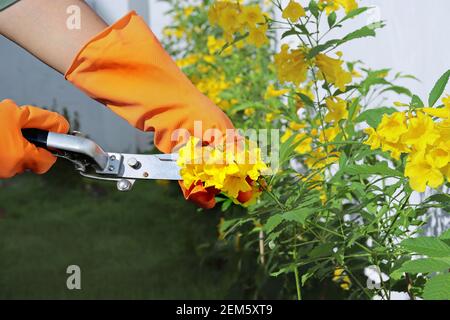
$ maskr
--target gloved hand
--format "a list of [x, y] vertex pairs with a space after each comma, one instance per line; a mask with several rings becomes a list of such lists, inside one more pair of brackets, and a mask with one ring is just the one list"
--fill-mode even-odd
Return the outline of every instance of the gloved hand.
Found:
[[[228, 117], [193, 85], [177, 66], [142, 19], [135, 12], [131, 12], [88, 42], [81, 50], [66, 73], [65, 78], [91, 97], [104, 104], [135, 127], [142, 130], [155, 132], [154, 141], [156, 147], [164, 153], [171, 153], [176, 146], [185, 143], [189, 135], [194, 135], [201, 139], [204, 132], [210, 129], [217, 129], [225, 135], [227, 129], [235, 129]], [[185, 198], [190, 199], [197, 199], [200, 205], [208, 208], [214, 205], [212, 193], [194, 186], [191, 190], [184, 190]], [[173, 135], [179, 129], [184, 129], [185, 134], [174, 139]], [[202, 128], [194, 128], [195, 121], [200, 121]], [[207, 139], [211, 143], [213, 139]]]
[[25, 106], [19, 107], [11, 100], [4, 100], [0, 102], [0, 179], [12, 177], [27, 170], [40, 174], [47, 172], [55, 162], [56, 158], [49, 152], [30, 143], [22, 136], [21, 129], [28, 128], [32, 128], [46, 130], [61, 133], [67, 133], [69, 129], [69, 123], [59, 114], [31, 106]]

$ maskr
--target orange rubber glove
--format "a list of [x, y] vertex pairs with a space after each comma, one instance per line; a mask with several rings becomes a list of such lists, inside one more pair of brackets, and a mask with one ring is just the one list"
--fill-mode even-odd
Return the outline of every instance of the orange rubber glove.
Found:
[[[156, 147], [164, 153], [171, 153], [175, 146], [185, 143], [188, 136], [183, 136], [173, 140], [172, 135], [177, 129], [183, 129], [190, 135], [194, 135], [200, 138], [207, 129], [219, 129], [224, 135], [227, 129], [233, 129], [233, 125], [226, 115], [194, 86], [178, 67], [143, 20], [132, 11], [88, 42], [77, 55], [65, 75], [66, 79], [91, 97], [104, 104], [135, 127], [141, 130], [155, 132], [154, 141]], [[201, 188], [196, 187], [191, 190], [183, 190], [186, 198], [194, 201], [207, 209], [215, 205], [211, 200], [211, 193]], [[202, 130], [194, 130], [195, 121], [202, 121]]]
[[55, 162], [56, 158], [47, 150], [37, 147], [26, 140], [22, 135], [21, 129], [30, 128], [46, 130], [61, 133], [67, 133], [69, 129], [69, 123], [59, 114], [31, 106], [25, 106], [19, 107], [11, 100], [5, 100], [0, 102], [0, 178], [3, 179], [12, 177], [27, 170], [40, 174], [47, 172]]

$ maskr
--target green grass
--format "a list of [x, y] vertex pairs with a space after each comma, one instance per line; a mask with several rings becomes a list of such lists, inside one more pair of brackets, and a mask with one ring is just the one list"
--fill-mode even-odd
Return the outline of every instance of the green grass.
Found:
[[[217, 236], [216, 226], [219, 219], [217, 212], [197, 212], [196, 207], [184, 201], [176, 185], [162, 186], [154, 182], [137, 182], [134, 191], [127, 193], [116, 192], [114, 184], [80, 184], [81, 179], [69, 168], [60, 166], [46, 177], [27, 175], [1, 182], [0, 189], [0, 299], [219, 299], [226, 297], [235, 272], [227, 263], [205, 263], [200, 248], [203, 244], [213, 244]], [[73, 264], [80, 265], [82, 274], [82, 290], [69, 291], [66, 287], [66, 267]]]

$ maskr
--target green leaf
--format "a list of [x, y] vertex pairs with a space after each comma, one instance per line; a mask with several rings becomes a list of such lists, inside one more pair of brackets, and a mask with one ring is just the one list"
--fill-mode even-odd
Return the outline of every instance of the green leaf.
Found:
[[402, 241], [400, 245], [404, 248], [412, 252], [413, 252], [431, 257], [450, 257], [450, 247], [444, 242], [438, 238], [432, 237], [421, 237], [417, 238], [407, 239]]
[[299, 32], [293, 28], [283, 33], [281, 39], [283, 39], [287, 37], [292, 35], [296, 35], [300, 33]]
[[413, 95], [411, 101], [410, 105], [414, 108], [422, 108], [424, 107], [424, 103], [423, 102], [420, 98], [419, 96], [415, 95]]
[[335, 25], [337, 17], [336, 13], [334, 12], [333, 12], [329, 14], [328, 18], [328, 22], [329, 28], [331, 28]]
[[447, 71], [447, 72], [442, 75], [435, 85], [429, 96], [429, 100], [428, 101], [429, 107], [433, 107], [439, 99], [443, 93], [446, 87], [449, 80], [450, 74], [450, 70]]
[[410, 90], [404, 87], [398, 86], [391, 86], [381, 91], [381, 93], [388, 92], [388, 91], [392, 91], [398, 94], [402, 94], [406, 95], [410, 97], [412, 96], [412, 94]]
[[358, 16], [363, 13], [369, 9], [371, 8], [369, 7], [361, 7], [359, 8], [358, 8], [349, 12], [343, 19], [339, 21], [339, 24], [347, 20], [352, 19]]
[[310, 12], [312, 13], [315, 18], [318, 18], [319, 14], [319, 9], [317, 4], [315, 0], [311, 0], [308, 7], [309, 7]]
[[275, 215], [274, 215], [269, 218], [264, 226], [264, 230], [268, 233], [272, 232], [275, 228], [283, 222], [283, 218], [281, 214], [277, 214]]
[[382, 119], [383, 115], [389, 115], [394, 113], [398, 111], [397, 109], [389, 107], [380, 107], [382, 108], [370, 109], [365, 111], [360, 114], [355, 121], [357, 123], [365, 121], [368, 125], [374, 128], [377, 128]]
[[297, 93], [297, 94], [305, 105], [309, 106], [310, 107], [314, 107], [314, 101], [308, 96], [302, 93]]
[[349, 41], [356, 39], [367, 37], [373, 37], [377, 36], [375, 30], [381, 28], [385, 26], [383, 22], [381, 20], [380, 22], [376, 22], [369, 25], [363, 27], [357, 30], [346, 35], [339, 43], [339, 45], [340, 45]]
[[317, 209], [313, 208], [299, 208], [287, 212], [283, 214], [283, 218], [284, 220], [297, 222], [301, 224], [304, 224], [309, 216], [315, 212], [317, 212]]
[[403, 175], [400, 171], [390, 168], [386, 162], [382, 162], [374, 165], [350, 165], [345, 168], [345, 173], [353, 175], [361, 174], [364, 175], [384, 175], [397, 177], [401, 177]]
[[450, 229], [449, 229], [445, 231], [438, 237], [442, 240], [450, 240]]
[[438, 258], [426, 258], [422, 259], [406, 261], [398, 270], [398, 272], [407, 273], [411, 273], [415, 274], [420, 273], [430, 273], [444, 271], [450, 268], [450, 264], [449, 261], [441, 260]]
[[423, 298], [427, 300], [450, 300], [450, 272], [445, 274], [437, 275], [429, 280], [426, 284], [424, 288]]
[[312, 249], [308, 255], [309, 258], [315, 258], [331, 256], [333, 253], [333, 249], [335, 246], [335, 244], [333, 243], [327, 243], [316, 246], [314, 249]]
[[338, 39], [332, 39], [323, 44], [321, 44], [315, 47], [311, 48], [307, 55], [307, 59], [311, 59], [321, 52], [326, 50], [334, 46], [339, 44], [340, 40]]

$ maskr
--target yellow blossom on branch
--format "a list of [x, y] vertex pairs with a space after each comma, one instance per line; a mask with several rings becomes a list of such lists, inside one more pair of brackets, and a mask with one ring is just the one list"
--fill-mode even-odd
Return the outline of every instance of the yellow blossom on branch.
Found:
[[339, 10], [342, 7], [345, 11], [347, 13], [358, 8], [358, 4], [356, 0], [320, 0], [319, 4], [323, 7], [324, 7], [327, 13], [328, 14], [332, 13], [331, 12]]
[[213, 188], [219, 190], [234, 201], [239, 203], [239, 198], [242, 193], [253, 191], [254, 194], [258, 194], [259, 190], [256, 183], [261, 175], [268, 169], [261, 157], [261, 150], [252, 143], [247, 143], [238, 147], [236, 152], [234, 147], [229, 149], [223, 146], [214, 147], [210, 146], [202, 146], [198, 138], [191, 137], [186, 145], [179, 150], [179, 158], [177, 162], [181, 169], [180, 173], [186, 189], [190, 189], [193, 185], [201, 184], [205, 188]]
[[350, 72], [345, 71], [342, 67], [343, 61], [339, 59], [335, 59], [328, 56], [324, 54], [318, 54], [316, 58], [316, 63], [320, 70], [324, 79], [328, 82], [335, 85], [339, 89], [344, 92], [346, 85], [352, 81], [352, 77]]
[[290, 50], [289, 45], [285, 44], [281, 47], [281, 52], [275, 55], [275, 64], [278, 78], [281, 83], [291, 82], [295, 84], [295, 85], [299, 85], [307, 79], [308, 65], [306, 61], [306, 57], [302, 49], [298, 49]]
[[281, 16], [285, 19], [289, 19], [293, 23], [297, 22], [300, 18], [306, 15], [304, 8], [297, 2], [293, 0], [291, 0], [288, 5], [283, 11]]
[[347, 119], [349, 114], [347, 108], [347, 102], [344, 100], [338, 97], [330, 97], [326, 99], [326, 105], [329, 111], [325, 118], [325, 121], [329, 122], [336, 121], [334, 122], [339, 122], [340, 120]]

